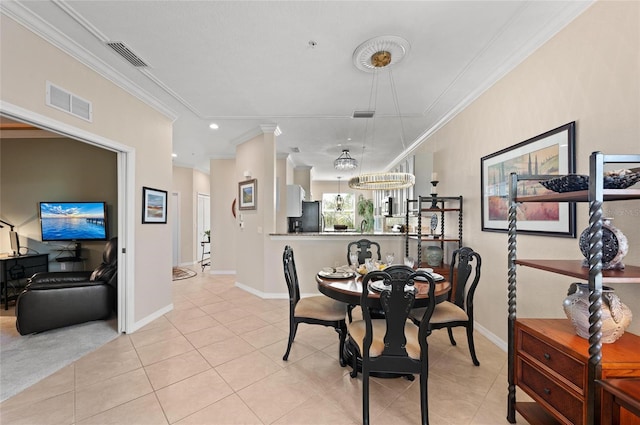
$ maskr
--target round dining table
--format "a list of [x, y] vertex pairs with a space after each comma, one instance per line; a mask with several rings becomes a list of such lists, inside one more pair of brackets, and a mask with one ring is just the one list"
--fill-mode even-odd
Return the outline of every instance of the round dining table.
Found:
[[[362, 284], [363, 276], [357, 274], [346, 277], [333, 277], [316, 274], [316, 281], [318, 286], [318, 290], [323, 294], [333, 299], [352, 305], [360, 305], [360, 300], [362, 292]], [[451, 283], [446, 280], [435, 281], [435, 288], [436, 304], [448, 299], [451, 287]], [[420, 288], [421, 285], [428, 285], [427, 283], [423, 284], [416, 282], [416, 286], [419, 290], [414, 302], [414, 308], [425, 307], [428, 302], [428, 288]], [[369, 298], [379, 299], [381, 294], [370, 290]]]
[[[357, 273], [353, 274], [344, 273], [342, 277], [337, 277], [323, 276], [318, 272], [316, 279], [319, 291], [323, 294], [333, 299], [352, 305], [360, 305], [362, 291], [363, 277]], [[414, 308], [425, 307], [428, 303], [428, 283], [414, 282], [418, 292], [414, 301]], [[434, 289], [437, 303], [443, 302], [449, 298], [449, 292], [451, 288], [451, 283], [446, 280], [440, 280], [435, 282], [436, 287]], [[397, 378], [403, 375], [413, 381], [413, 376], [409, 375], [390, 373], [372, 373], [372, 376], [383, 378]], [[350, 349], [349, 344], [345, 344], [343, 351], [343, 356], [347, 364], [351, 364], [354, 354]], [[380, 299], [380, 294], [369, 289], [369, 297], [375, 299]], [[360, 356], [356, 354], [356, 368], [361, 371], [362, 364]], [[384, 313], [379, 312], [373, 315], [381, 315]]]

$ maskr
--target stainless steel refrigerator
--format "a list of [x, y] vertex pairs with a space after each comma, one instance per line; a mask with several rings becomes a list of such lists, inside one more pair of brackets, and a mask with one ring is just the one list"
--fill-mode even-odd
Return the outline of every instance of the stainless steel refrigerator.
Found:
[[288, 231], [291, 233], [302, 232], [321, 232], [321, 201], [302, 201], [302, 215], [299, 217], [289, 217], [289, 227]]

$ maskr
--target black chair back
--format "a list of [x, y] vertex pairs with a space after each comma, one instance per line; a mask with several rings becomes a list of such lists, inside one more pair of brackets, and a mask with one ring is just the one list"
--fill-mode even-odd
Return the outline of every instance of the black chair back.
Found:
[[92, 273], [90, 277], [90, 281], [102, 281], [111, 285], [112, 287], [117, 288], [117, 270], [118, 248], [117, 237], [114, 237], [106, 243], [103, 253], [103, 261]]
[[371, 249], [372, 246], [376, 248], [377, 255], [377, 260], [381, 262], [381, 257], [380, 246], [378, 242], [367, 240], [369, 239], [360, 239], [360, 240], [348, 243], [347, 256], [347, 264], [351, 265], [350, 253], [352, 252], [352, 247], [356, 248], [353, 250], [357, 250], [359, 264], [364, 264], [367, 257], [368, 258], [374, 258]]
[[[470, 247], [463, 247], [453, 251], [450, 267], [450, 272], [449, 276], [455, 276], [455, 281], [454, 285], [455, 291], [453, 295], [452, 302], [467, 312], [470, 318], [472, 318], [474, 294], [480, 279], [481, 267], [481, 256]], [[474, 277], [472, 281], [469, 280], [473, 271]]]
[[[369, 364], [368, 371], [406, 373], [421, 373], [423, 366], [427, 367], [428, 351], [427, 337], [430, 333], [428, 323], [435, 306], [435, 285], [431, 276], [423, 271], [415, 271], [411, 268], [403, 265], [394, 265], [382, 271], [376, 271], [366, 274], [363, 280], [363, 290], [361, 296], [362, 315], [366, 325], [366, 331], [363, 343], [363, 374], [365, 362]], [[409, 357], [405, 348], [406, 344], [405, 327], [410, 312], [414, 305], [416, 292], [415, 283], [416, 277], [428, 284], [428, 303], [424, 318], [419, 327], [418, 336], [421, 351], [419, 362]], [[376, 310], [378, 302], [373, 298], [369, 297], [369, 284], [378, 281], [382, 281], [386, 287], [380, 294], [379, 303], [383, 312], [386, 323], [385, 348], [380, 356], [373, 358], [369, 357], [369, 351], [373, 337], [372, 312]]]
[[284, 250], [283, 255], [283, 263], [285, 279], [287, 284], [289, 295], [291, 314], [295, 311], [295, 306], [300, 299], [300, 295], [299, 286], [295, 263], [293, 249], [287, 245]]

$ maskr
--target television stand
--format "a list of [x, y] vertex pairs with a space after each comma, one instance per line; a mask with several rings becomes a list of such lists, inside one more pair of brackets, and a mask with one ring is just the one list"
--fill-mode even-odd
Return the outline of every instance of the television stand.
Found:
[[55, 257], [55, 261], [59, 263], [61, 267], [61, 271], [67, 271], [67, 263], [71, 263], [71, 271], [75, 271], [75, 263], [82, 263], [82, 267], [80, 271], [84, 269], [84, 263], [85, 259], [81, 255], [82, 248], [80, 243], [76, 243], [72, 246], [58, 249], [54, 250], [60, 253]]

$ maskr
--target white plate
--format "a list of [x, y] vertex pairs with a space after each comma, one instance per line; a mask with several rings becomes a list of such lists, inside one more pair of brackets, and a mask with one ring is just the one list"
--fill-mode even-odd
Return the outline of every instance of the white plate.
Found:
[[318, 272], [318, 275], [329, 278], [338, 279], [345, 279], [353, 277], [356, 274], [352, 271], [346, 272], [347, 271], [342, 271], [330, 272], [323, 270]]
[[371, 289], [377, 292], [382, 292], [382, 291], [390, 289], [391, 287], [390, 285], [386, 285], [381, 281], [374, 281], [369, 283], [369, 285]]
[[[444, 276], [434, 272], [432, 272], [428, 274], [430, 274], [434, 280], [434, 282], [442, 281], [445, 280]], [[416, 280], [421, 281], [426, 281], [420, 277], [417, 277]]]

